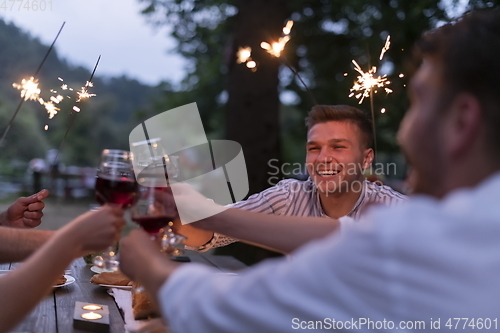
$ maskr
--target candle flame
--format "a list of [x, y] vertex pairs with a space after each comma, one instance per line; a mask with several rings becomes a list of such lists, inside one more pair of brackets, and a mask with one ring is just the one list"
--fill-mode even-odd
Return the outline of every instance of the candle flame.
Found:
[[48, 130], [49, 126], [47, 125], [45, 125], [44, 129], [47, 130]]
[[102, 310], [102, 307], [98, 305], [93, 304], [89, 304], [82, 307], [82, 308], [86, 310]]
[[93, 320], [102, 318], [102, 315], [92, 312], [88, 312], [90, 313], [85, 313], [81, 315], [82, 318], [90, 320]]

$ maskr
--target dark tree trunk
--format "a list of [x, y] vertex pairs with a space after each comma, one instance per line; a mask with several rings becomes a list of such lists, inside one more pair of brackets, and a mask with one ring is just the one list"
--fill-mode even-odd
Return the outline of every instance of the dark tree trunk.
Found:
[[[280, 60], [265, 52], [260, 46], [261, 41], [277, 40], [281, 36], [282, 28], [288, 15], [285, 0], [240, 0], [239, 4], [231, 57], [228, 76], [228, 97], [226, 113], [226, 135], [227, 139], [236, 141], [242, 145], [249, 177], [250, 194], [256, 193], [270, 186], [268, 182], [268, 172], [273, 170], [268, 167], [269, 160], [280, 158], [279, 94], [278, 89], [279, 80], [278, 75]], [[252, 72], [243, 64], [236, 64], [236, 53], [238, 47], [250, 46], [252, 50], [252, 58], [258, 63], [257, 72]]]
[[[237, 142], [242, 145], [249, 178], [249, 195], [261, 191], [269, 187], [269, 172], [275, 171], [269, 168], [269, 162], [273, 159], [279, 159], [280, 153], [279, 93], [278, 89], [279, 81], [278, 77], [280, 60], [270, 55], [259, 46], [262, 41], [277, 41], [281, 35], [283, 26], [289, 14], [286, 5], [286, 0], [241, 0], [238, 4], [238, 11], [230, 57], [227, 59], [229, 68], [227, 89], [228, 95], [226, 114], [226, 138]], [[240, 243], [236, 243], [219, 249], [216, 253], [232, 255], [247, 264], [252, 264], [266, 258], [279, 255], [273, 252]], [[252, 47], [252, 59], [257, 62], [257, 72], [252, 72], [243, 64], [236, 64], [236, 53], [239, 47]]]

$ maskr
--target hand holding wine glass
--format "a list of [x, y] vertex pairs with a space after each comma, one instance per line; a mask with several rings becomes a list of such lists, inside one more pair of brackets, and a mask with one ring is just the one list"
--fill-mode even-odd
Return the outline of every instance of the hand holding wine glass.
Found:
[[[102, 153], [95, 186], [96, 196], [96, 200], [102, 205], [108, 203], [118, 205], [125, 209], [131, 207], [137, 200], [138, 185], [135, 179], [132, 163], [132, 155], [129, 151], [105, 149]], [[114, 247], [109, 247], [102, 255], [95, 258], [94, 264], [99, 267], [109, 271], [116, 271], [118, 268], [118, 261]]]

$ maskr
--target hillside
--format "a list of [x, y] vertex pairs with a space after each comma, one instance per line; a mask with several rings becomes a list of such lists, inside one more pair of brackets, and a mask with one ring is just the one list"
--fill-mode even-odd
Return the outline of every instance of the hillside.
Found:
[[[105, 148], [115, 148], [128, 149], [128, 132], [137, 125], [142, 110], [147, 110], [160, 93], [160, 87], [152, 87], [126, 77], [100, 78], [98, 68], [93, 81], [94, 86], [91, 90], [96, 96], [83, 103], [81, 112], [77, 114], [74, 124], [66, 140], [62, 153], [62, 159], [67, 165], [92, 166], [96, 165], [101, 150]], [[0, 167], [4, 170], [15, 161], [19, 165], [23, 165], [34, 157], [44, 158], [47, 149], [58, 148], [71, 119], [73, 101], [68, 101], [60, 104], [61, 111], [50, 121], [44, 107], [32, 100], [24, 103], [0, 151]], [[12, 87], [13, 83], [33, 75], [46, 52], [49, 46], [42, 43], [14, 25], [0, 19], [0, 137], [20, 100], [19, 91]], [[68, 61], [58, 56], [57, 43], [49, 56], [38, 76], [43, 98], [48, 98], [50, 89], [59, 89], [61, 84], [57, 77], [64, 78], [64, 83], [76, 88], [82, 87], [90, 75], [90, 69], [71, 65]], [[44, 130], [44, 125], [49, 125], [48, 131]]]

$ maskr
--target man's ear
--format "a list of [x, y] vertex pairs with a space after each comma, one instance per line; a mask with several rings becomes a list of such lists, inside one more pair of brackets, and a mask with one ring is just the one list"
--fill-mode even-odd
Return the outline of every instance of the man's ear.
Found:
[[475, 143], [479, 136], [482, 119], [482, 109], [479, 100], [474, 95], [467, 93], [462, 93], [457, 95], [451, 105], [446, 118], [446, 123], [444, 133], [445, 144], [448, 151], [452, 156], [459, 156]]
[[364, 151], [363, 170], [370, 168], [372, 162], [374, 158], [374, 152], [372, 148], [369, 148]]

